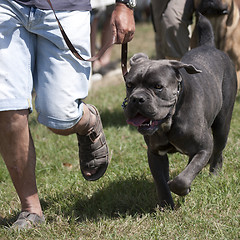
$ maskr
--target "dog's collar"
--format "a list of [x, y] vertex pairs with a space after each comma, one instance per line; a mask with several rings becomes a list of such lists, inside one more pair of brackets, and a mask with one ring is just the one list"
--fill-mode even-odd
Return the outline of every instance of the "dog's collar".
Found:
[[125, 109], [128, 103], [128, 98], [126, 98], [128, 97], [124, 98], [124, 100], [121, 106], [124, 110]]

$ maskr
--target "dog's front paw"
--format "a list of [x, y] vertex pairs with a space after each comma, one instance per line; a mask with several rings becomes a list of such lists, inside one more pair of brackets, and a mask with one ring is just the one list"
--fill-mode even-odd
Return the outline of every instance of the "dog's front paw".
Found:
[[180, 196], [184, 196], [188, 194], [191, 190], [190, 185], [185, 182], [187, 181], [183, 181], [185, 180], [178, 178], [180, 177], [178, 177], [174, 178], [175, 179], [169, 181], [168, 184], [169, 187], [171, 191], [172, 192]]

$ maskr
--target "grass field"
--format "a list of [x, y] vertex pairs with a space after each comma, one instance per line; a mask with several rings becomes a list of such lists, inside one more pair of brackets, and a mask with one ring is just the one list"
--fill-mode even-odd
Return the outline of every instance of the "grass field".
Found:
[[[217, 239], [235, 240], [240, 239], [240, 181], [240, 96], [237, 97], [228, 143], [224, 153], [224, 164], [222, 172], [216, 177], [210, 177], [207, 168], [200, 173], [193, 183], [191, 193], [184, 198], [180, 198], [173, 194], [174, 200], [178, 206], [178, 210], [161, 212], [157, 206], [157, 198], [153, 181], [147, 162], [146, 146], [141, 135], [133, 128], [126, 125], [121, 106], [125, 93], [123, 81], [108, 80], [108, 84], [93, 89], [86, 101], [95, 105], [99, 108], [111, 154], [111, 162], [105, 176], [95, 182], [88, 182], [84, 180], [79, 170], [77, 141], [75, 136], [62, 137], [53, 134], [43, 126], [37, 123], [35, 110], [30, 119], [31, 129], [36, 148], [37, 160], [36, 175], [41, 202], [46, 219], [46, 224], [31, 230], [19, 232], [8, 231], [7, 226], [15, 220], [20, 208], [20, 204], [5, 166], [1, 159], [0, 170], [0, 239], [32, 239], [81, 239], [86, 240], [101, 239], [144, 239], [148, 240], [153, 239], [178, 239], [182, 240]], [[136, 37], [130, 45], [129, 55], [140, 51], [144, 51], [154, 58], [154, 48], [152, 27], [148, 24], [137, 26]], [[170, 173], [172, 177], [181, 171], [187, 163], [187, 158], [179, 154], [170, 155]], [[116, 47], [112, 57], [118, 57], [120, 48]]]

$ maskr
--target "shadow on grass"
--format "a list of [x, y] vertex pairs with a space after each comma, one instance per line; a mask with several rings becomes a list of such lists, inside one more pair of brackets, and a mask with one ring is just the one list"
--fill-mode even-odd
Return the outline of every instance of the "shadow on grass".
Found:
[[[104, 188], [95, 192], [91, 197], [88, 197], [82, 193], [76, 193], [63, 192], [57, 196], [57, 199], [46, 199], [46, 202], [42, 202], [42, 207], [46, 210], [52, 206], [54, 202], [59, 201], [59, 197], [61, 199], [67, 198], [69, 202], [66, 207], [62, 206], [61, 210], [65, 217], [69, 219], [70, 218], [78, 219], [78, 221], [91, 220], [97, 220], [105, 217], [110, 218], [125, 217], [129, 215], [133, 216], [137, 214], [138, 215], [154, 212], [157, 204], [157, 199], [154, 183], [147, 180], [139, 180], [132, 178], [134, 179], [129, 179], [120, 181], [112, 182]], [[49, 218], [48, 221], [52, 221]]]
[[[120, 127], [127, 126], [126, 119], [124, 115], [124, 113], [122, 109], [117, 108], [111, 111], [107, 109], [104, 110], [100, 112], [101, 117], [103, 125], [104, 128], [109, 127]], [[129, 125], [129, 130], [133, 131], [137, 131], [137, 128]], [[140, 134], [139, 132], [139, 136], [141, 136]]]
[[91, 219], [96, 219], [103, 216], [110, 217], [124, 217], [127, 215], [134, 215], [138, 214], [149, 213], [153, 211], [156, 206], [157, 202], [155, 191], [153, 183], [145, 180], [128, 179], [130, 180], [123, 180], [125, 181], [112, 182], [109, 186], [104, 189], [93, 194], [92, 198], [86, 199], [78, 199], [74, 204], [71, 209], [71, 213], [74, 212], [76, 217], [82, 220], [86, 218]]
[[[73, 219], [78, 221], [93, 220], [99, 221], [98, 220], [105, 217], [110, 218], [114, 218], [139, 215], [154, 212], [157, 205], [157, 198], [154, 183], [140, 176], [138, 177], [132, 177], [128, 179], [120, 179], [117, 181], [113, 181], [105, 185], [95, 192], [89, 198], [86, 193], [73, 191], [69, 190], [64, 192], [59, 192], [54, 196], [44, 196], [44, 200], [41, 198], [41, 205], [44, 212], [49, 210], [55, 214], [52, 215], [63, 215], [69, 222]], [[19, 212], [14, 212], [11, 217], [3, 218], [0, 215], [0, 227], [10, 227], [14, 221], [15, 222], [18, 216]], [[61, 212], [59, 212], [59, 208], [56, 207], [56, 203], [61, 204]], [[55, 220], [48, 216], [47, 219], [50, 223]]]
[[9, 217], [11, 218], [4, 218], [0, 217], [0, 227], [10, 227], [14, 222], [15, 220], [16, 222], [17, 216], [17, 215], [13, 216]]
[[105, 127], [119, 127], [127, 125], [124, 115], [123, 110], [118, 108], [116, 108], [112, 110], [106, 109], [102, 110], [100, 113], [104, 128]]

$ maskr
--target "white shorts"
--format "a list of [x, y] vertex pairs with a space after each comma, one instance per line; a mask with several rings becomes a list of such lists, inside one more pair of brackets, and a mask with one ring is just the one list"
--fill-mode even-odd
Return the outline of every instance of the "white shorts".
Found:
[[[82, 104], [81, 100], [87, 97], [91, 63], [77, 60], [72, 54], [64, 42], [55, 18], [51, 10], [42, 10], [22, 5], [10, 0], [0, 0], [0, 111], [32, 109], [32, 91], [34, 86], [36, 93], [36, 100], [35, 104], [38, 115], [38, 121], [43, 124], [51, 128], [60, 129], [72, 128], [80, 119], [82, 115]], [[74, 46], [83, 57], [90, 58], [90, 13], [87, 11], [57, 11], [57, 15], [64, 29]]]

